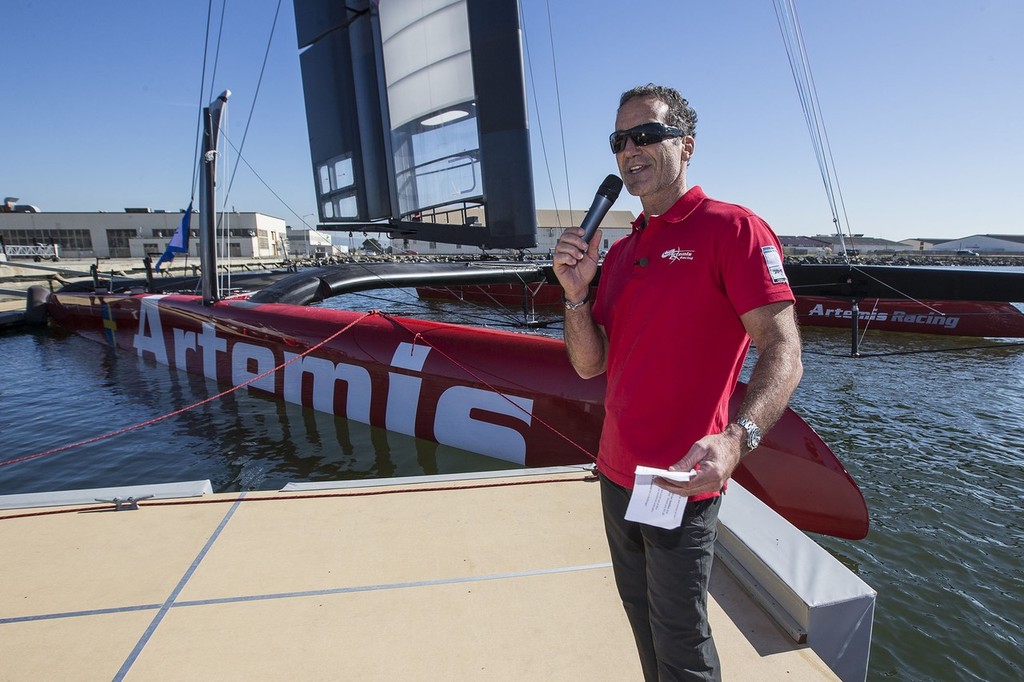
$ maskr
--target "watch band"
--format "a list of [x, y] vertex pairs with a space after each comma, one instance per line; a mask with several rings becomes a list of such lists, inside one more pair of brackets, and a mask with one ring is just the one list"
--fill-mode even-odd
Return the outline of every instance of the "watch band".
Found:
[[565, 295], [564, 290], [562, 293], [562, 301], [565, 309], [570, 311], [575, 310], [585, 305], [590, 299], [590, 290], [588, 289], [586, 294], [583, 299], [576, 303], [569, 302]]
[[762, 436], [762, 432], [755, 422], [745, 417], [738, 417], [735, 422], [747, 432], [746, 447], [748, 451], [756, 449], [760, 443]]

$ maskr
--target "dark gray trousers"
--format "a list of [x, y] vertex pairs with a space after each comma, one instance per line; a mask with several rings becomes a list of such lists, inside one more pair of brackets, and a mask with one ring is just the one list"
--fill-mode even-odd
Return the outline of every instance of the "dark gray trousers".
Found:
[[646, 682], [664, 682], [678, 680], [721, 680], [720, 665], [707, 617], [707, 598], [721, 498], [687, 503], [681, 528], [670, 530], [627, 521], [624, 517], [631, 492], [601, 476], [603, 514], [617, 587], [634, 634]]

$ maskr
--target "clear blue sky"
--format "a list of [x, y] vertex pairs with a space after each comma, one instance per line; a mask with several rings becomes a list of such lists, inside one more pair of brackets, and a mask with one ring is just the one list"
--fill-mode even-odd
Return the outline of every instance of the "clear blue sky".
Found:
[[[1024, 234], [1024, 4], [1018, 0], [857, 0], [801, 2], [802, 27], [852, 231], [885, 238], [958, 237], [975, 233]], [[617, 170], [606, 142], [620, 91], [652, 80], [678, 87], [699, 112], [697, 147], [688, 178], [715, 197], [750, 206], [782, 234], [832, 233], [831, 216], [771, 0], [522, 0], [535, 83], [528, 84], [538, 207], [567, 207], [566, 175], [574, 208], [587, 208], [604, 175]], [[198, 0], [163, 2], [6, 0], [0, 58], [6, 94], [0, 104], [0, 196], [15, 196], [46, 211], [121, 211], [124, 207], [184, 208], [190, 199], [196, 119], [210, 87], [200, 96], [207, 4]], [[244, 166], [239, 167], [227, 206], [312, 223], [315, 204], [291, 0], [283, 1], [243, 154], [280, 200]], [[234, 0], [228, 3], [214, 91], [232, 90], [227, 136], [239, 144], [249, 115], [278, 0]], [[624, 194], [615, 207], [639, 211], [639, 201]], [[549, 11], [560, 95], [554, 93]], [[537, 134], [542, 128], [549, 159], [545, 162]]]

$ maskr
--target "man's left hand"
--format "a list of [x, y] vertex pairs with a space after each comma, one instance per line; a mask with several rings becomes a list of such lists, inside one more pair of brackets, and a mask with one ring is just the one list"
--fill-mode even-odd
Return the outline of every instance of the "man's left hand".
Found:
[[740, 461], [742, 437], [736, 432], [743, 430], [731, 425], [724, 432], [703, 437], [694, 444], [683, 458], [668, 468], [674, 471], [689, 471], [695, 469], [698, 473], [687, 482], [681, 482], [655, 477], [654, 484], [670, 492], [687, 497], [697, 494], [720, 491]]

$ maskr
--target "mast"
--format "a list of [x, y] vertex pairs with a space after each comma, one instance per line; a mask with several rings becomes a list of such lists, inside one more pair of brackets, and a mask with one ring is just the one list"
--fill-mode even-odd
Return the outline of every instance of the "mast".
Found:
[[216, 241], [215, 217], [216, 211], [216, 161], [220, 124], [227, 101], [231, 93], [226, 89], [210, 106], [203, 109], [204, 129], [202, 159], [202, 179], [200, 187], [200, 212], [201, 216], [200, 235], [200, 252], [202, 295], [204, 305], [209, 305], [220, 298], [217, 276]]

